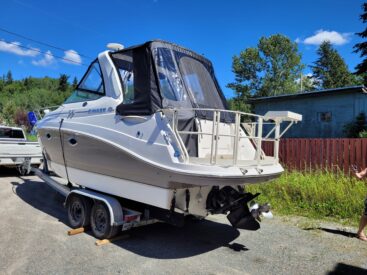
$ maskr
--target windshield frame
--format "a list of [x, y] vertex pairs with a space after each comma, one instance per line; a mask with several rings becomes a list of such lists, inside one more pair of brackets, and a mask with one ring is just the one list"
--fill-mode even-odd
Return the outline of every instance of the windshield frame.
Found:
[[[75, 89], [72, 92], [68, 98], [67, 97], [63, 103], [64, 104], [68, 104], [84, 102], [89, 101], [97, 100], [105, 96], [106, 96], [105, 84], [102, 71], [101, 68], [98, 58], [96, 58], [96, 59], [92, 61], [82, 78], [79, 82]], [[91, 69], [96, 63], [98, 64], [100, 72], [100, 76], [102, 80], [103, 93], [92, 90], [81, 88], [80, 87], [81, 84], [88, 76]], [[89, 94], [92, 96], [91, 98], [87, 97], [82, 97], [77, 95], [78, 92]]]
[[[105, 84], [102, 70], [98, 58], [97, 58], [91, 62], [82, 78], [79, 82], [74, 91], [79, 90], [85, 92], [93, 93], [101, 96], [101, 97], [106, 95], [105, 86]], [[100, 71], [100, 75], [102, 80], [103, 93], [102, 93], [92, 90], [81, 88], [80, 87], [80, 86], [87, 77], [91, 68], [93, 67], [95, 63], [97, 63], [99, 67]]]

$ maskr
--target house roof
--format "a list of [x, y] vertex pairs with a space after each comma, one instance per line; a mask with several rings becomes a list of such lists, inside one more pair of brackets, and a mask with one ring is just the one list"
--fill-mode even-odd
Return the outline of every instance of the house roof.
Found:
[[247, 102], [250, 103], [256, 103], [264, 101], [275, 100], [280, 100], [284, 99], [284, 100], [297, 98], [304, 97], [310, 97], [324, 95], [329, 94], [333, 94], [347, 92], [360, 92], [367, 93], [367, 88], [362, 85], [358, 86], [353, 86], [337, 88], [330, 89], [316, 90], [314, 91], [300, 92], [293, 94], [288, 94], [275, 96], [263, 97], [249, 99]]

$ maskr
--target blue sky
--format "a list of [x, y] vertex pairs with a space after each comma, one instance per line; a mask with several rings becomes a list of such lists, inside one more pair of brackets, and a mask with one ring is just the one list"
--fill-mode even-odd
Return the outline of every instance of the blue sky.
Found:
[[[357, 54], [352, 53], [354, 44], [361, 40], [354, 34], [366, 28], [359, 19], [363, 1], [355, 0], [341, 0], [297, 1], [285, 0], [271, 1], [259, 0], [255, 1], [225, 0], [142, 0], [78, 1], [12, 0], [2, 2], [0, 21], [1, 28], [63, 48], [67, 51], [56, 50], [0, 31], [0, 76], [9, 70], [13, 71], [13, 76], [17, 79], [29, 76], [40, 77], [46, 76], [57, 77], [62, 73], [80, 78], [86, 70], [85, 66], [67, 63], [52, 56], [55, 55], [87, 64], [92, 60], [80, 55], [95, 57], [103, 50], [108, 42], [118, 42], [128, 46], [141, 43], [156, 38], [168, 40], [192, 49], [197, 52], [203, 54], [213, 62], [218, 80], [227, 97], [232, 96], [232, 91], [224, 86], [235, 79], [231, 69], [232, 56], [239, 53], [243, 49], [256, 45], [260, 37], [280, 33], [287, 36], [298, 43], [303, 63], [310, 65], [315, 61], [317, 46], [324, 38], [330, 40], [345, 60], [351, 70], [361, 61]], [[38, 49], [49, 54], [42, 54], [19, 47], [19, 45]], [[307, 68], [303, 73], [308, 74], [311, 70]]]

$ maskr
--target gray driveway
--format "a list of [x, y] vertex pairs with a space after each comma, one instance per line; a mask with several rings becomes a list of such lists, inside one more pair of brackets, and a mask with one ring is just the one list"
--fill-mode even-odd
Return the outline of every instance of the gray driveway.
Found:
[[65, 212], [62, 206], [63, 199], [35, 176], [30, 176], [19, 178], [16, 173], [10, 170], [0, 170], [0, 274], [114, 274], [118, 273], [129, 274], [367, 274], [367, 243], [362, 242], [337, 229], [306, 230], [294, 225], [295, 221], [288, 221], [278, 218], [263, 221], [261, 230], [254, 232], [236, 230], [229, 226], [225, 216], [215, 216], [199, 222], [189, 222], [184, 228], [176, 228], [167, 224], [159, 223], [131, 230], [127, 239], [120, 240], [114, 243], [98, 247], [94, 244], [95, 238], [87, 233], [68, 237], [66, 233], [68, 229]]

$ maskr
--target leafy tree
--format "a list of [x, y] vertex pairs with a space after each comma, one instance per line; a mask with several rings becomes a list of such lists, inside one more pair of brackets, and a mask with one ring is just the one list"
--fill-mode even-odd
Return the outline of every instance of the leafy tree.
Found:
[[14, 117], [17, 110], [17, 108], [16, 104], [12, 101], [7, 101], [4, 105], [2, 113], [2, 117], [5, 122], [5, 123], [10, 124], [8, 125], [14, 124]]
[[9, 70], [7, 73], [5, 82], [6, 84], [10, 84], [13, 83], [13, 79], [11, 71]]
[[[301, 75], [301, 77], [299, 81], [296, 81], [300, 83], [299, 84], [300, 92], [311, 91], [315, 89], [315, 82], [312, 76], [308, 75]], [[302, 84], [301, 82], [302, 80]]]
[[60, 92], [59, 87], [59, 79], [55, 79], [47, 77], [41, 78], [35, 78], [31, 77], [21, 80], [14, 80], [9, 84], [6, 83], [6, 76], [5, 79], [0, 81], [0, 122], [8, 124], [26, 125], [26, 115], [28, 111], [36, 110], [43, 107], [59, 105], [71, 94], [71, 88], [68, 84], [66, 92]]
[[298, 46], [287, 37], [280, 34], [276, 34], [269, 37], [262, 37], [259, 41], [257, 47], [248, 48], [240, 52], [239, 56], [233, 56], [232, 70], [235, 75], [235, 82], [228, 84], [228, 87], [234, 90], [238, 99], [245, 100], [249, 97], [254, 96], [270, 96], [284, 94], [294, 93], [299, 90], [299, 86], [296, 82], [304, 66], [301, 62], [301, 56], [298, 50]]
[[241, 97], [235, 97], [227, 100], [228, 106], [230, 110], [238, 110], [249, 113], [251, 112], [251, 105], [246, 103], [246, 99], [245, 99]]
[[334, 49], [329, 41], [324, 41], [320, 46], [317, 52], [319, 58], [314, 62], [314, 66], [311, 66], [313, 73], [315, 79], [316, 79], [319, 86], [325, 89], [343, 87], [358, 84], [358, 80], [349, 71], [346, 64], [343, 59], [339, 54], [336, 49]]
[[13, 94], [17, 92], [24, 92], [26, 88], [22, 83], [18, 81], [15, 81], [11, 83], [4, 86], [3, 91], [6, 93]]
[[[362, 62], [355, 67], [356, 71], [356, 74], [363, 78], [364, 85], [366, 85], [367, 87], [367, 41], [362, 41], [364, 42], [357, 43], [354, 47], [354, 51], [355, 53], [359, 53], [361, 58], [364, 58]], [[367, 3], [362, 4], [363, 12], [360, 16], [360, 20], [361, 19], [363, 23], [367, 23]], [[357, 33], [356, 34], [365, 40], [367, 37], [367, 26], [364, 31]]]
[[69, 76], [68, 76], [65, 74], [61, 74], [59, 78], [59, 86], [58, 88], [59, 90], [64, 92], [68, 90], [69, 86], [68, 81]]

